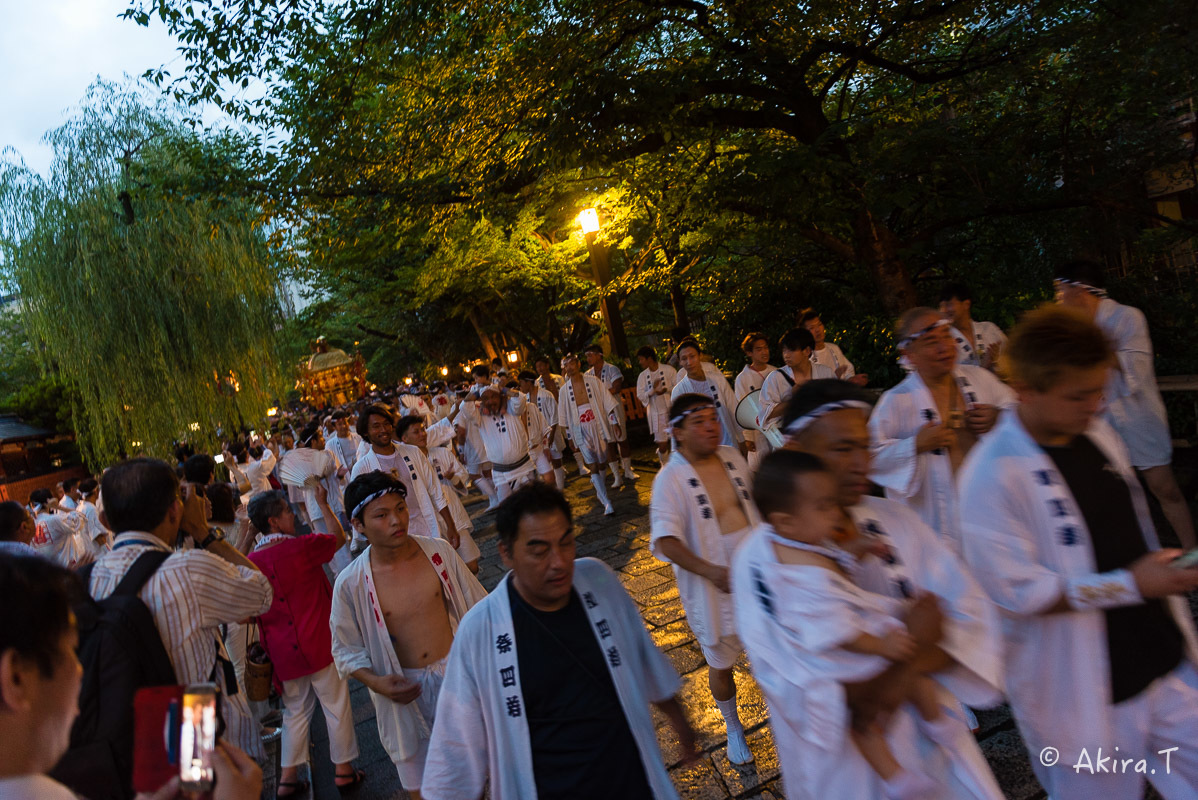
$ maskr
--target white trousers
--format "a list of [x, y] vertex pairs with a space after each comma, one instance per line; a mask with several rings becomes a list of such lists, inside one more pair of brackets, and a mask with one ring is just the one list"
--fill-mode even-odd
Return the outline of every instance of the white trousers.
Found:
[[1158, 679], [1136, 697], [1111, 707], [1111, 718], [1117, 750], [1088, 748], [1074, 764], [1066, 764], [1063, 759], [1051, 767], [1044, 767], [1040, 753], [1029, 753], [1037, 777], [1048, 793], [1050, 800], [1141, 800], [1144, 794], [1144, 780], [1148, 780], [1166, 800], [1191, 800], [1198, 796], [1198, 674], [1188, 660], [1172, 672]]
[[537, 476], [535, 462], [529, 462], [516, 469], [509, 472], [493, 472], [492, 476], [500, 503], [504, 500], [513, 492], [522, 485], [533, 482]]
[[308, 763], [310, 721], [318, 698], [323, 711], [329, 734], [330, 757], [334, 764], [348, 763], [359, 756], [359, 750], [355, 733], [352, 709], [347, 681], [340, 678], [334, 664], [310, 675], [283, 682], [282, 700], [284, 705], [281, 766], [294, 767]]

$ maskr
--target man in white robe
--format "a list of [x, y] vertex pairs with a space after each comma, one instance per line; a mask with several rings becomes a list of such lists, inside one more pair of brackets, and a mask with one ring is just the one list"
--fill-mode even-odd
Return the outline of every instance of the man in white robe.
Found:
[[86, 541], [86, 520], [75, 511], [56, 513], [51, 510], [52, 493], [47, 489], [36, 489], [30, 495], [30, 510], [35, 522], [35, 534], [30, 544], [39, 555], [68, 568], [81, 566], [91, 560], [91, 552]]
[[676, 352], [680, 366], [677, 382], [671, 392], [671, 402], [683, 394], [696, 393], [711, 397], [719, 415], [722, 428], [722, 445], [736, 448], [746, 455], [745, 432], [735, 420], [736, 396], [724, 375], [713, 363], [704, 361], [701, 347], [694, 339], [686, 339], [678, 345]]
[[461, 439], [463, 461], [473, 482], [488, 499], [488, 511], [493, 510], [499, 503], [498, 493], [492, 480], [491, 465], [487, 460], [485, 447], [477, 427], [466, 423], [461, 413], [462, 403], [471, 398], [480, 398], [485, 391], [494, 388], [489, 367], [479, 365], [472, 368], [473, 382], [460, 402], [457, 414], [453, 418]]
[[[765, 380], [776, 368], [769, 363], [770, 353], [768, 338], [761, 332], [748, 333], [742, 343], [742, 349], [748, 362], [736, 378], [734, 384], [735, 397], [738, 404], [751, 392], [761, 390]], [[746, 458], [751, 472], [755, 471], [762, 455], [769, 451], [769, 446], [759, 431], [746, 429], [744, 433], [747, 451]]]
[[402, 485], [389, 476], [371, 474], [352, 481], [346, 493], [353, 525], [371, 542], [362, 555], [340, 573], [334, 586], [330, 621], [333, 660], [342, 679], [352, 676], [366, 685], [372, 699], [381, 743], [397, 768], [402, 785], [416, 800], [421, 797], [430, 736], [435, 722], [438, 693], [443, 686], [450, 644], [465, 613], [485, 597], [485, 590], [444, 540], [413, 536], [406, 532], [407, 512]]
[[1106, 296], [1103, 267], [1093, 262], [1079, 261], [1063, 265], [1055, 282], [1059, 303], [1083, 311], [1097, 324], [1112, 343], [1117, 362], [1108, 379], [1104, 416], [1125, 442], [1131, 461], [1156, 499], [1183, 547], [1192, 548], [1198, 545], [1188, 503], [1177, 483], [1171, 466], [1172, 444], [1165, 407], [1156, 381], [1152, 343], [1144, 314], [1138, 309], [1117, 303]]
[[[559, 490], [565, 490], [565, 473], [562, 463], [562, 454], [556, 443], [559, 436], [556, 394], [552, 394], [541, 386], [535, 373], [523, 370], [519, 375], [519, 389], [527, 396], [529, 405], [540, 415], [544, 438], [536, 444], [543, 458], [547, 458], [554, 477], [554, 482]], [[530, 439], [530, 448], [535, 444]]]
[[990, 322], [973, 320], [971, 316], [972, 304], [972, 293], [966, 285], [958, 282], [949, 282], [942, 287], [939, 309], [946, 319], [952, 323], [951, 333], [957, 348], [958, 363], [982, 367], [992, 371], [997, 370], [1002, 350], [1008, 339], [998, 326]]
[[[404, 484], [411, 513], [407, 528], [412, 535], [445, 538], [455, 549], [461, 545], [460, 536], [434, 470], [419, 448], [394, 441], [395, 419], [387, 406], [373, 405], [363, 410], [358, 423], [359, 434], [371, 442], [371, 449], [357, 461], [350, 475], [351, 481], [360, 475], [377, 470], [390, 474]], [[355, 541], [365, 538], [355, 529]]]
[[[435, 473], [459, 537], [459, 544], [455, 550], [473, 574], [477, 574], [479, 568], [478, 563], [481, 554], [472, 534], [474, 527], [472, 521], [451, 481], [455, 476], [464, 478], [464, 469], [456, 457], [445, 446], [430, 446], [431, 439], [420, 416], [402, 417], [396, 424], [395, 437], [404, 444], [416, 447], [424, 454]], [[443, 519], [439, 515], [438, 526], [443, 536], [445, 527]]]
[[677, 372], [673, 367], [659, 362], [656, 351], [651, 346], [644, 346], [637, 351], [637, 359], [642, 371], [637, 378], [636, 391], [638, 399], [645, 408], [649, 428], [656, 444], [659, 461], [663, 466], [669, 457], [670, 439], [668, 420], [671, 391], [677, 380]]
[[793, 328], [781, 337], [779, 344], [784, 365], [770, 374], [764, 381], [760, 398], [759, 424], [765, 427], [776, 427], [795, 388], [808, 380], [817, 379], [835, 379], [836, 376], [830, 367], [812, 362], [811, 356], [814, 351], [814, 336], [805, 328]]
[[616, 442], [609, 444], [609, 464], [615, 477], [617, 467], [616, 458], [618, 457], [626, 478], [635, 481], [639, 476], [633, 471], [631, 461], [631, 450], [628, 442], [627, 415], [622, 396], [624, 377], [622, 371], [614, 365], [606, 362], [602, 349], [598, 344], [592, 344], [585, 349], [585, 356], [590, 367], [587, 374], [599, 379], [612, 395], [617, 414]]
[[363, 440], [357, 433], [351, 430], [347, 411], [336, 411], [332, 416], [335, 434], [326, 440], [326, 448], [335, 454], [340, 463], [349, 470], [353, 469], [357, 459], [358, 449]]
[[472, 394], [464, 400], [454, 424], [476, 430], [483, 444], [486, 460], [491, 464], [492, 478], [497, 491], [497, 498], [501, 502], [519, 486], [536, 478], [536, 463], [530, 456], [529, 435], [524, 416], [526, 401], [521, 393], [500, 387], [489, 389], [477, 395]]
[[[537, 386], [549, 393], [556, 400], [563, 382], [562, 375], [552, 373], [553, 362], [546, 356], [538, 356], [534, 365], [538, 375], [536, 382]], [[589, 476], [589, 471], [586, 466], [579, 448], [569, 445], [567, 432], [562, 426], [556, 425], [555, 437], [551, 446], [551, 453], [557, 460], [563, 460], [563, 454], [572, 453], [580, 476]]]
[[[559, 428], [567, 431], [575, 447], [580, 451], [590, 473], [590, 478], [606, 515], [615, 513], [607, 494], [603, 468], [609, 455], [608, 443], [615, 440], [618, 421], [614, 398], [597, 378], [581, 373], [578, 357], [568, 353], [561, 361], [564, 375], [557, 402]], [[617, 470], [613, 468], [617, 488], [623, 485]]]
[[870, 469], [869, 396], [845, 381], [819, 380], [802, 385], [791, 399], [782, 421], [788, 437], [786, 446], [819, 456], [838, 482], [845, 548], [865, 535], [880, 537], [892, 550], [891, 558], [863, 557], [853, 583], [865, 590], [897, 600], [930, 593], [937, 601], [919, 600], [908, 615], [907, 627], [920, 646], [912, 661], [894, 665], [879, 677], [862, 683], [833, 685], [801, 670], [789, 647], [786, 580], [763, 529], [750, 533], [737, 552], [731, 572], [737, 624], [758, 681], [770, 705], [770, 717], [787, 797], [796, 800], [835, 798], [882, 800], [885, 796], [882, 779], [867, 764], [849, 737], [850, 717], [864, 724], [886, 718], [886, 739], [897, 761], [931, 776], [944, 787], [925, 800], [998, 800], [1003, 796], [975, 739], [962, 724], [960, 736], [949, 746], [932, 742], [920, 728], [901, 688], [908, 673], [932, 676], [945, 690], [945, 713], [965, 721], [960, 702], [984, 708], [1000, 701], [1001, 663], [997, 610], [952, 551], [911, 510], [893, 501], [867, 496]]
[[834, 377], [851, 382], [855, 385], [863, 387], [868, 383], [868, 375], [856, 373], [854, 366], [836, 343], [826, 341], [826, 330], [818, 312], [811, 308], [806, 308], [798, 314], [797, 326], [807, 330], [812, 334], [815, 344], [810, 359], [813, 364], [825, 366], [831, 370]]
[[496, 520], [501, 558], [511, 570], [495, 590], [466, 615], [458, 629], [437, 711], [423, 789], [428, 800], [480, 800], [488, 784], [491, 800], [535, 800], [543, 794], [558, 797], [654, 798], [672, 800], [678, 796], [663, 762], [650, 705], [665, 714], [685, 760], [695, 759], [694, 734], [677, 700], [680, 681], [668, 658], [653, 645], [635, 604], [608, 565], [594, 558], [575, 559], [572, 512], [566, 498], [552, 486], [538, 482], [522, 487], [506, 502]]
[[738, 765], [753, 761], [738, 712], [733, 668], [744, 649], [736, 633], [728, 576], [734, 551], [750, 529], [760, 521], [749, 494], [749, 469], [738, 449], [721, 446], [720, 420], [710, 397], [692, 394], [679, 397], [671, 406], [671, 428], [678, 450], [654, 479], [650, 510], [650, 548], [656, 557], [671, 564], [688, 621], [708, 665], [709, 688], [726, 725], [729, 760]]
[[1112, 361], [1111, 345], [1097, 326], [1074, 311], [1050, 307], [1029, 313], [1012, 332], [1007, 350], [1020, 405], [1005, 411], [998, 427], [969, 457], [960, 477], [965, 559], [1005, 616], [1007, 693], [1037, 777], [1054, 800], [1141, 800], [1146, 778], [1168, 800], [1198, 797], [1198, 670], [1198, 643], [1185, 594], [1198, 588], [1198, 570], [1169, 563], [1181, 552], [1159, 549], [1147, 503], [1121, 440], [1097, 414]]
[[912, 371], [896, 386], [883, 394], [869, 421], [874, 450], [872, 479], [885, 488], [887, 497], [907, 503], [933, 529], [946, 538], [960, 552], [960, 518], [954, 477], [969, 449], [993, 427], [1000, 408], [1013, 404], [1015, 394], [986, 369], [958, 363], [947, 321], [932, 308], [916, 308], [906, 313], [899, 324], [900, 349], [912, 366]]

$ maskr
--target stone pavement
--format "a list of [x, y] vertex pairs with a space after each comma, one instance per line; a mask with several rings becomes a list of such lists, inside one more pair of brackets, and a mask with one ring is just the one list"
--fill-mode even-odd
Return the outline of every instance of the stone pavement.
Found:
[[[710, 695], [703, 658], [687, 625], [670, 567], [650, 556], [648, 510], [650, 487], [658, 466], [651, 450], [637, 451], [636, 468], [641, 477], [636, 486], [610, 492], [618, 513], [604, 518], [589, 481], [576, 479], [571, 465], [567, 490], [576, 513], [578, 555], [601, 558], [619, 573], [623, 584], [642, 609], [643, 616], [656, 644], [667, 653], [683, 678], [681, 700], [697, 732], [704, 756], [700, 763], [684, 769], [677, 766], [678, 750], [665, 720], [658, 714], [658, 735], [680, 794], [684, 800], [722, 800], [726, 798], [769, 800], [784, 798], [765, 702], [743, 659], [736, 672], [741, 714], [756, 761], [746, 766], [733, 766], [727, 758], [723, 723]], [[1031, 771], [1021, 740], [1008, 711], [1004, 708], [979, 713], [981, 746], [1008, 798], [1015, 800], [1037, 800], [1046, 796]], [[365, 687], [352, 681], [352, 698], [361, 754], [357, 764], [369, 774], [366, 783], [352, 796], [364, 800], [406, 798], [390, 760], [379, 743], [373, 708]], [[497, 553], [491, 514], [484, 514], [481, 498], [467, 499], [476, 524], [475, 538], [482, 552], [480, 580], [489, 591], [504, 574]], [[339, 797], [333, 782], [322, 715], [316, 713], [312, 726], [315, 799]]]

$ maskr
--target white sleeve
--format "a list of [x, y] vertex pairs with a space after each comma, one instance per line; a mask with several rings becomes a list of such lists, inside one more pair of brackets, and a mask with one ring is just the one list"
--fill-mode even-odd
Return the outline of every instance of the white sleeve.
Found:
[[873, 458], [870, 479], [882, 486], [908, 497], [918, 493], [922, 484], [924, 471], [923, 460], [916, 447], [917, 437], [897, 438], [898, 422], [894, 407], [901, 402], [896, 394], [884, 394], [868, 420]]
[[671, 537], [678, 539], [683, 544], [689, 546], [686, 535], [688, 521], [685, 509], [687, 500], [678, 490], [677, 483], [670, 472], [661, 472], [654, 481], [650, 497], [650, 552], [660, 560], [670, 564], [670, 560], [659, 552], [657, 545], [661, 539]]
[[463, 618], [449, 654], [444, 681], [440, 692], [420, 790], [421, 796], [430, 800], [477, 800], [482, 797], [489, 771], [488, 737], [483, 709], [485, 697], [475, 673], [479, 647], [475, 641], [483, 632], [474, 633], [474, 629], [487, 621], [480, 611]]
[[841, 379], [847, 379], [855, 376], [856, 374], [854, 365], [847, 357], [838, 345], [834, 344], [828, 345], [836, 348], [841, 365], [846, 367], [846, 372], [841, 376]]
[[765, 379], [759, 396], [760, 420], [764, 421], [778, 404], [783, 401], [782, 394], [787, 387], [783, 371], [779, 369], [769, 374]]
[[650, 371], [644, 370], [638, 376], [636, 384], [636, 392], [638, 399], [642, 405], [648, 408], [652, 402], [651, 385], [650, 379], [651, 375]]
[[1148, 387], [1155, 387], [1155, 377], [1151, 342], [1145, 317], [1139, 310], [1131, 307], [1123, 307], [1120, 314], [1126, 318], [1119, 326], [1116, 357], [1118, 362], [1120, 378], [1115, 384], [1116, 399], [1137, 394]]
[[346, 581], [338, 580], [335, 585], [332, 598], [330, 621], [331, 635], [331, 653], [339, 675], [345, 680], [357, 669], [373, 669], [373, 664], [361, 630], [361, 621], [357, 619], [355, 605], [352, 598], [353, 586]]
[[[709, 374], [709, 378], [714, 381], [721, 402], [726, 408], [729, 416], [734, 418], [737, 401], [730, 385], [722, 373], [717, 371]], [[730, 425], [733, 442], [743, 443], [745, 439], [745, 431], [736, 423]]]
[[435, 507], [438, 511], [447, 508], [448, 504], [442, 491], [442, 485], [427, 457], [418, 452], [413, 455], [413, 462]]

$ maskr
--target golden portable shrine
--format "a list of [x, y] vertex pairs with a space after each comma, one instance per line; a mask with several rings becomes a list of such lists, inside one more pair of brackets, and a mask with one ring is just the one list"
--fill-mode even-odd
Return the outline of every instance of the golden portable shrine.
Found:
[[366, 393], [366, 366], [359, 352], [351, 356], [341, 349], [331, 348], [322, 336], [314, 343], [312, 355], [298, 366], [299, 376], [296, 387], [301, 393], [303, 401], [317, 407], [336, 406], [359, 399]]

